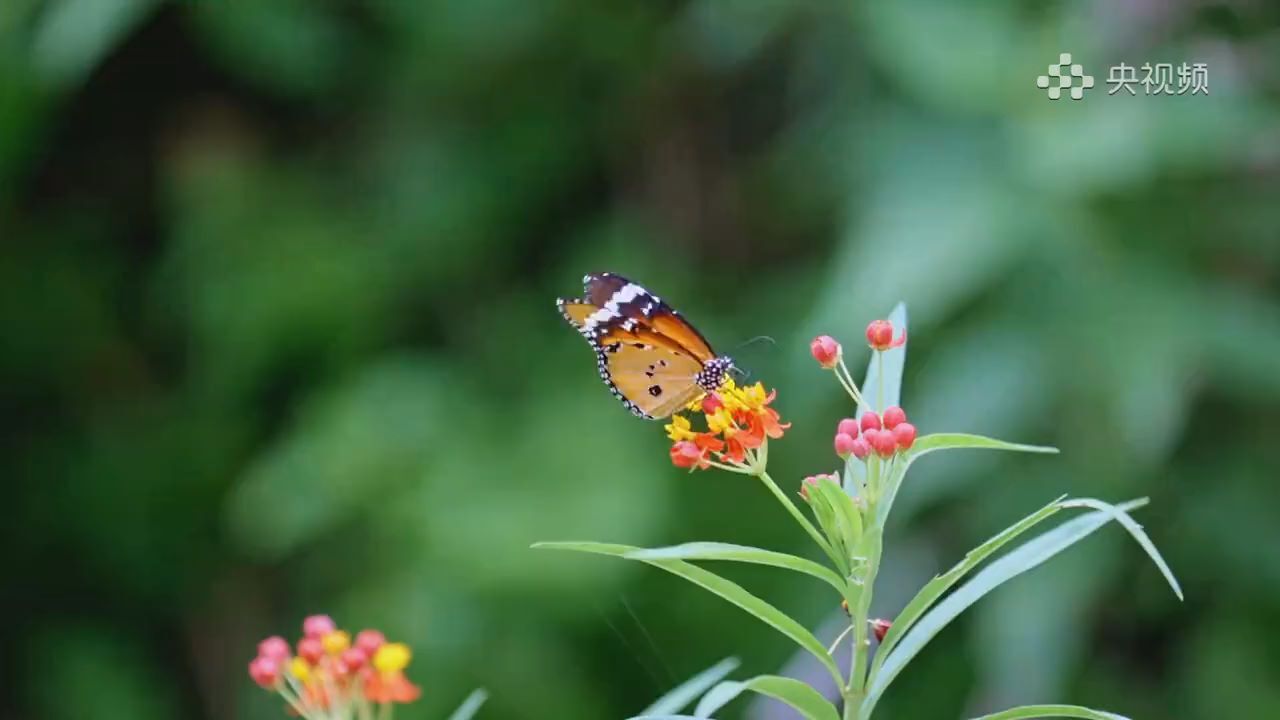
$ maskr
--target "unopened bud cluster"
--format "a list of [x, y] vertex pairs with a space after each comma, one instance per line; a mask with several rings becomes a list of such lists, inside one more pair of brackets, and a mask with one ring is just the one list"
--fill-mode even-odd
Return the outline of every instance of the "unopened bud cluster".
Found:
[[910, 449], [915, 441], [916, 429], [907, 419], [906, 413], [898, 406], [890, 406], [881, 417], [872, 411], [865, 412], [860, 419], [846, 418], [838, 423], [833, 443], [835, 451], [843, 460], [851, 455], [863, 461], [873, 453], [882, 458], [889, 458], [898, 452]]

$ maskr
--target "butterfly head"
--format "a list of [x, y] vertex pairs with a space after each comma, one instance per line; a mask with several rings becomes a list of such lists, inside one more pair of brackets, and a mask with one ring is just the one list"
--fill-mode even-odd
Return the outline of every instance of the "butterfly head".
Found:
[[732, 359], [724, 356], [711, 358], [695, 376], [695, 383], [706, 392], [714, 392], [722, 386], [730, 373], [735, 369]]

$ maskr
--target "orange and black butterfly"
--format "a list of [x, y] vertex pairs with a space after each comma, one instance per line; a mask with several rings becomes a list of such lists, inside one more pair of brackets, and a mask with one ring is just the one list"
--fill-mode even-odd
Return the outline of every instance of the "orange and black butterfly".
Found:
[[658, 297], [637, 284], [612, 273], [600, 273], [584, 276], [584, 297], [580, 299], [557, 299], [557, 306], [566, 319], [588, 342], [596, 353], [599, 373], [612, 392], [633, 414], [650, 419], [665, 418], [680, 410], [704, 393], [719, 389], [734, 366], [729, 357], [717, 356], [703, 336], [678, 313]]

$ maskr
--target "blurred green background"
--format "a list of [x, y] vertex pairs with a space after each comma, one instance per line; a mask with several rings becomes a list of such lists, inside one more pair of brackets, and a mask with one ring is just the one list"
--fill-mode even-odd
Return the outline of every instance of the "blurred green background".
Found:
[[[1280, 5], [1256, 2], [649, 1], [160, 3], [147, 0], [6, 0], [0, 4], [0, 259], [5, 483], [3, 664], [9, 675], [0, 717], [53, 719], [283, 718], [278, 702], [249, 683], [245, 668], [261, 636], [296, 633], [304, 614], [327, 611], [352, 629], [373, 625], [413, 644], [424, 699], [401, 716], [439, 719], [477, 685], [493, 693], [484, 718], [623, 718], [721, 656], [739, 654], [747, 672], [811, 673], [786, 640], [723, 602], [650, 567], [527, 550], [535, 539], [597, 539], [651, 546], [705, 538], [814, 553], [759, 484], [715, 472], [689, 476], [670, 467], [660, 427], [630, 418], [598, 383], [592, 356], [552, 308], [556, 295], [577, 295], [584, 271], [607, 269], [634, 277], [682, 308], [720, 348], [780, 393], [777, 406], [795, 426], [770, 454], [780, 483], [836, 467], [828, 445], [844, 396], [807, 356], [807, 340], [822, 331], [842, 337], [861, 373], [860, 330], [902, 298], [913, 314], [904, 403], [921, 431], [964, 430], [1062, 447], [1058, 458], [946, 455], [913, 469], [891, 526], [877, 614], [891, 616], [917, 586], [982, 539], [1060, 494], [1153, 500], [1139, 516], [1186, 587], [1179, 604], [1140, 550], [1114, 527], [998, 592], [937, 638], [881, 704], [885, 718], [952, 718], [1022, 702], [1073, 701], [1145, 718], [1280, 718], [1280, 302]], [[1106, 68], [1120, 62], [1208, 62], [1210, 96], [1107, 96]], [[836, 600], [803, 578], [733, 567], [723, 571], [830, 636]], [[1046, 101], [1034, 78], [1066, 50], [1099, 82], [1083, 102]], [[742, 700], [725, 717], [786, 718], [776, 707]]]

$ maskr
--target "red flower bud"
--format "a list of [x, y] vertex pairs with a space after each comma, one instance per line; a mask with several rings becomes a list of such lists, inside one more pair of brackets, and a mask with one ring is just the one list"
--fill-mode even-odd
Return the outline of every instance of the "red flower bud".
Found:
[[259, 656], [249, 663], [248, 672], [253, 681], [264, 688], [270, 689], [274, 687], [280, 678], [280, 662], [273, 657]]
[[852, 454], [860, 460], [864, 460], [871, 452], [871, 447], [865, 435], [855, 439], [852, 448]]
[[868, 325], [866, 331], [866, 337], [869, 345], [873, 350], [882, 351], [901, 346], [906, 342], [906, 335], [905, 328], [898, 340], [893, 338], [894, 327], [888, 320], [875, 320]]
[[891, 430], [901, 423], [906, 421], [906, 414], [899, 406], [890, 406], [884, 410], [882, 421], [883, 421], [883, 428]]
[[320, 638], [312, 637], [307, 637], [299, 641], [297, 647], [298, 655], [309, 663], [313, 664], [318, 663], [321, 658], [325, 655], [325, 651], [323, 643]]
[[857, 420], [850, 418], [844, 418], [838, 424], [837, 433], [841, 434], [845, 434], [855, 438], [859, 435], [860, 430], [859, 425]]
[[860, 422], [860, 427], [865, 432], [869, 430], [880, 430], [882, 426], [880, 417], [873, 411], [868, 411], [862, 415]]
[[822, 335], [814, 339], [810, 345], [810, 351], [815, 360], [825, 369], [833, 369], [840, 359], [841, 347], [839, 343], [830, 336]]
[[344, 651], [340, 656], [340, 664], [346, 673], [354, 673], [360, 670], [367, 662], [368, 656], [365, 651], [357, 647], [351, 647]]
[[304, 635], [309, 638], [318, 638], [333, 632], [337, 629], [333, 620], [327, 615], [315, 615], [309, 616], [304, 620], [303, 627]]
[[853, 452], [856, 438], [844, 433], [837, 433], [834, 439], [834, 448], [837, 455], [843, 459], [847, 459]]
[[671, 461], [676, 467], [685, 468], [691, 468], [696, 466], [702, 459], [702, 452], [694, 442], [688, 440], [675, 443], [671, 448], [670, 453]]
[[882, 642], [885, 636], [891, 627], [892, 623], [888, 620], [882, 619], [874, 619], [869, 621], [873, 633], [878, 643]]
[[893, 431], [877, 430], [873, 430], [864, 434], [871, 446], [877, 454], [884, 458], [892, 457], [897, 448], [897, 443]]
[[702, 405], [703, 412], [708, 415], [714, 414], [725, 405], [717, 393], [709, 393], [703, 398]]
[[386, 642], [385, 636], [381, 632], [376, 630], [367, 629], [359, 632], [356, 637], [354, 643], [354, 647], [361, 649], [370, 657]]
[[893, 436], [897, 445], [904, 450], [911, 448], [914, 442], [916, 435], [916, 428], [910, 423], [903, 422], [899, 424], [892, 430]]
[[281, 664], [290, 658], [291, 654], [290, 646], [286, 640], [279, 636], [273, 636], [261, 641], [258, 645], [258, 651], [259, 657], [268, 657], [276, 660]]

